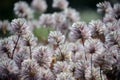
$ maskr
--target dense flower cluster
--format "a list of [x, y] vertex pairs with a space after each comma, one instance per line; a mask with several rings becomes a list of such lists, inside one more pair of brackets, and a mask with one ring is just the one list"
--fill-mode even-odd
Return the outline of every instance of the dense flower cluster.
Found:
[[[14, 4], [14, 10], [15, 14], [18, 18], [14, 19], [10, 22], [5, 20], [0, 22], [0, 28], [1, 34], [6, 34], [8, 31], [10, 36], [5, 37], [0, 39], [0, 80], [120, 80], [120, 24], [120, 4], [118, 3], [114, 4], [113, 6], [107, 1], [97, 4], [98, 12], [104, 14], [103, 18], [98, 20], [92, 20], [88, 23], [80, 20], [79, 12], [74, 9], [69, 7], [69, 2], [66, 0], [53, 0], [53, 8], [57, 8], [61, 9], [61, 12], [48, 13], [44, 13], [47, 9], [47, 5], [46, 0], [33, 0], [30, 7], [26, 2], [20, 1]], [[48, 40], [46, 44], [39, 42], [37, 37], [34, 34], [34, 29], [42, 27], [47, 28], [51, 28], [55, 31], [50, 31], [48, 36]], [[36, 19], [34, 14], [39, 13], [42, 14]]]

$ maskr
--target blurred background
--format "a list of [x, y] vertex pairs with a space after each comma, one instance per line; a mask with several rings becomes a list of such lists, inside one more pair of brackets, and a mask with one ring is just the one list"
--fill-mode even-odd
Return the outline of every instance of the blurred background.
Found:
[[[70, 4], [68, 5], [78, 10], [79, 12], [80, 10], [81, 19], [83, 19], [85, 21], [90, 21], [91, 19], [95, 19], [100, 18], [100, 13], [99, 15], [96, 11], [96, 5], [98, 2], [102, 2], [105, 0], [68, 0]], [[14, 17], [13, 9], [15, 1], [16, 2], [21, 0], [0, 0], [0, 20], [8, 19], [9, 20], [13, 19]], [[48, 4], [49, 8], [48, 6], [48, 9], [46, 13], [49, 13], [47, 12], [52, 13], [54, 11], [52, 7], [51, 6], [52, 4], [52, 0], [46, 0]], [[118, 0], [106, 0], [109, 1], [112, 3], [115, 3], [120, 1]], [[21, 1], [25, 1], [29, 3], [30, 4], [32, 0], [23, 0]]]

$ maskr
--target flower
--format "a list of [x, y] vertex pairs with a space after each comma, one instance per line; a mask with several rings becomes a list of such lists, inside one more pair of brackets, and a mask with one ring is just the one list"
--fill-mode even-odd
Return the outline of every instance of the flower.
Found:
[[[93, 71], [91, 76], [91, 71], [90, 67], [87, 67], [85, 74], [86, 80], [100, 80], [101, 79], [100, 75], [99, 68], [97, 68], [93, 67], [92, 71]], [[106, 80], [106, 79], [105, 78], [105, 80]]]
[[52, 15], [53, 14], [42, 14], [39, 18], [39, 22], [41, 26], [46, 27], [54, 27], [55, 23], [54, 19]]
[[39, 46], [41, 47], [37, 47], [33, 52], [33, 60], [34, 58], [39, 65], [40, 66], [46, 68], [50, 67], [50, 64], [52, 60], [52, 54], [50, 50], [46, 47], [44, 46]]
[[28, 30], [28, 25], [26, 23], [25, 19], [21, 18], [17, 18], [19, 19], [13, 19], [11, 23], [11, 32], [15, 34], [20, 35], [26, 34], [26, 30]]
[[14, 43], [13, 38], [15, 38], [15, 36], [11, 36], [11, 37], [6, 38], [2, 40], [0, 40], [0, 54], [2, 58], [3, 56], [6, 57], [11, 58], [11, 54], [14, 46]]
[[14, 55], [13, 59], [16, 63], [19, 69], [21, 69], [22, 62], [27, 59], [29, 59], [29, 54], [28, 50], [24, 49], [22, 49], [22, 50], [18, 52], [15, 54]]
[[100, 14], [101, 13], [111, 14], [113, 11], [111, 5], [108, 1], [103, 1], [105, 2], [101, 2], [96, 5], [98, 8], [97, 10]]
[[48, 6], [47, 5], [46, 0], [32, 0], [32, 3], [31, 4], [34, 9], [39, 12], [45, 12], [46, 11]]
[[113, 8], [115, 15], [116, 19], [119, 19], [120, 17], [120, 4], [119, 3], [115, 3], [117, 4], [114, 4]]
[[66, 28], [68, 27], [63, 25], [66, 23], [66, 16], [62, 13], [55, 13], [52, 15], [55, 22], [55, 29], [58, 30], [63, 31], [64, 29], [68, 29]]
[[93, 38], [98, 38], [103, 42], [105, 42], [105, 34], [107, 31], [105, 24], [101, 21], [99, 20], [95, 20], [97, 21], [93, 20], [89, 23], [88, 27], [89, 25], [91, 32]]
[[46, 69], [40, 68], [40, 73], [39, 71], [40, 76], [40, 80], [55, 80], [55, 76], [51, 70], [50, 69]]
[[3, 34], [7, 34], [7, 31], [11, 30], [10, 29], [10, 22], [7, 20], [3, 20], [5, 21], [0, 21], [0, 30], [2, 30]]
[[33, 10], [29, 7], [27, 3], [23, 1], [18, 1], [20, 2], [15, 3], [14, 8], [15, 15], [19, 16], [18, 17], [30, 19], [33, 18]]
[[83, 61], [78, 60], [75, 65], [75, 68], [74, 75], [76, 79], [84, 80], [85, 78], [85, 72], [87, 65], [86, 67], [85, 63], [81, 62]]
[[60, 31], [50, 31], [50, 33], [48, 37], [48, 41], [50, 44], [57, 45], [57, 46], [63, 44], [65, 40], [65, 36], [63, 35], [62, 34]]
[[67, 72], [60, 72], [62, 73], [58, 74], [56, 80], [75, 80], [75, 79], [72, 74], [73, 73]]
[[80, 20], [80, 15], [75, 9], [71, 8], [66, 8], [63, 12], [65, 16], [66, 14], [68, 21], [73, 22], [71, 23], [76, 22]]
[[102, 21], [98, 20], [93, 20], [89, 23], [89, 27], [90, 27], [92, 31], [92, 35], [95, 35], [100, 34], [98, 35], [103, 34], [104, 34], [106, 30], [106, 26], [105, 25]]
[[56, 61], [58, 62], [54, 64], [54, 66], [53, 70], [55, 74], [60, 74], [62, 72], [69, 72], [70, 71], [70, 67], [68, 63], [65, 61], [64, 62]]
[[120, 29], [116, 30], [106, 35], [106, 44], [110, 46], [117, 45], [119, 48], [120, 46], [120, 30], [118, 30]]
[[27, 59], [22, 62], [21, 76], [21, 80], [40, 80], [39, 71], [39, 67], [35, 60]]
[[88, 25], [84, 22], [75, 22], [77, 23], [73, 23], [72, 28], [71, 26], [69, 36], [72, 41], [76, 41], [76, 40], [80, 39], [84, 40], [90, 38], [91, 37], [91, 33], [89, 29], [90, 28], [86, 26]]
[[38, 40], [31, 31], [27, 30], [29, 31], [25, 31], [27, 32], [23, 35], [22, 36], [22, 42], [24, 45], [25, 46], [36, 46], [37, 44], [37, 40]]
[[57, 47], [55, 50], [55, 54], [54, 55], [58, 61], [71, 61], [72, 54], [71, 50], [72, 51], [70, 48], [70, 44], [67, 42], [63, 44], [58, 46]]
[[67, 0], [53, 0], [53, 5], [52, 3], [53, 8], [66, 9], [67, 8], [69, 4]]
[[8, 79], [12, 79], [15, 80], [19, 78], [18, 75], [19, 77], [19, 70], [14, 60], [9, 59], [5, 58], [1, 58], [0, 61], [0, 71], [1, 75], [0, 73], [0, 79], [4, 80]]
[[102, 42], [99, 41], [101, 40], [95, 39], [88, 39], [87, 41], [86, 39], [84, 46], [85, 44], [85, 49], [86, 53], [93, 54], [102, 54], [103, 53], [105, 49]]

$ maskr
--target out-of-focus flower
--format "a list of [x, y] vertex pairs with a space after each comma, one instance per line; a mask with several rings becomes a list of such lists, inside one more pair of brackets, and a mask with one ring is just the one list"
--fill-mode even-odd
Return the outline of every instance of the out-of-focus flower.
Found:
[[8, 79], [12, 79], [15, 80], [19, 78], [18, 76], [19, 74], [19, 70], [14, 60], [9, 59], [5, 58], [1, 58], [0, 61], [0, 79], [4, 80]]
[[115, 20], [111, 22], [106, 24], [107, 30], [107, 34], [105, 35], [109, 35], [108, 34], [117, 30], [119, 30], [120, 22], [120, 20]]
[[115, 3], [117, 4], [114, 4], [113, 10], [114, 10], [115, 15], [116, 19], [120, 19], [120, 4], [119, 3]]
[[40, 28], [41, 27], [38, 20], [31, 20], [27, 22], [30, 27], [30, 30], [33, 31], [35, 30], [33, 29]]
[[48, 37], [48, 41], [50, 44], [57, 45], [57, 46], [64, 43], [65, 39], [65, 36], [63, 35], [62, 34], [60, 31], [51, 31]]
[[85, 22], [77, 22], [75, 23], [74, 23], [70, 29], [70, 31], [69, 36], [72, 41], [75, 41], [79, 39], [85, 40], [90, 38], [91, 37], [91, 33], [89, 29], [89, 28]]
[[33, 57], [37, 62], [39, 65], [40, 66], [46, 68], [50, 67], [50, 66], [52, 59], [52, 54], [50, 50], [46, 47], [42, 46], [38, 47], [33, 51]]
[[33, 18], [33, 10], [29, 7], [27, 3], [23, 1], [18, 1], [20, 2], [15, 3], [14, 8], [15, 15], [18, 15], [16, 16], [29, 19]]
[[55, 23], [54, 19], [52, 15], [53, 14], [42, 14], [39, 18], [39, 22], [41, 26], [46, 27], [54, 27]]
[[105, 2], [101, 2], [97, 4], [98, 9], [97, 10], [98, 12], [103, 13], [109, 14], [113, 13], [113, 10], [110, 3], [107, 1], [103, 1]]
[[52, 3], [53, 8], [66, 9], [67, 8], [69, 4], [67, 0], [53, 0], [53, 5]]
[[36, 62], [36, 61], [29, 59], [27, 59], [22, 62], [21, 76], [21, 80], [40, 80], [39, 71], [39, 67], [37, 63]]
[[61, 31], [67, 28], [67, 26], [64, 26], [64, 25], [66, 21], [66, 16], [62, 13], [55, 13], [52, 15], [55, 21], [55, 29], [57, 30], [61, 30]]
[[19, 19], [13, 19], [11, 23], [11, 32], [15, 34], [20, 35], [26, 34], [26, 30], [28, 30], [28, 25], [26, 23], [25, 19], [21, 18], [17, 18]]
[[104, 18], [103, 16], [103, 22], [108, 23], [110, 23], [116, 21], [115, 17], [113, 15], [107, 14], [106, 14]]
[[0, 21], [0, 29], [3, 33], [4, 34], [8, 33], [6, 32], [9, 31], [11, 26], [10, 25], [9, 21], [7, 20], [3, 20], [5, 21]]
[[31, 4], [34, 9], [39, 12], [45, 12], [47, 9], [47, 4], [45, 0], [32, 0], [32, 3]]
[[68, 8], [63, 11], [64, 15], [66, 15], [69, 21], [73, 23], [74, 22], [76, 22], [80, 20], [80, 13], [79, 13], [74, 9], [72, 8]]

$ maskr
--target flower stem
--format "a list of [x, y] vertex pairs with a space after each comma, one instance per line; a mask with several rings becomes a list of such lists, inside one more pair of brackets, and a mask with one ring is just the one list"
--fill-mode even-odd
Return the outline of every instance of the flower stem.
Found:
[[100, 68], [100, 76], [101, 80], [104, 80], [102, 78], [102, 74], [101, 67]]
[[31, 45], [29, 46], [30, 54], [30, 59], [32, 59], [32, 56]]
[[20, 38], [20, 35], [18, 35], [18, 37], [13, 50], [11, 56], [12, 60], [13, 58], [14, 54], [16, 47], [17, 49], [18, 42]]
[[93, 77], [92, 65], [92, 53], [91, 56], [91, 77]]

